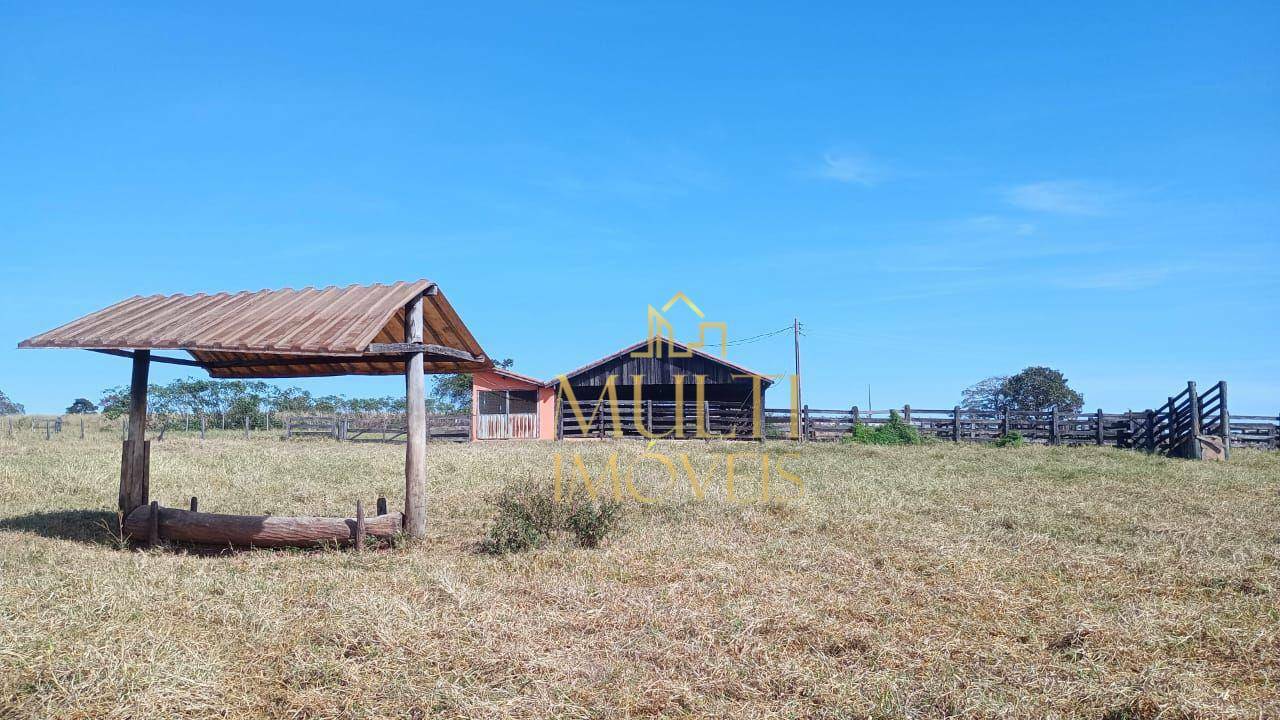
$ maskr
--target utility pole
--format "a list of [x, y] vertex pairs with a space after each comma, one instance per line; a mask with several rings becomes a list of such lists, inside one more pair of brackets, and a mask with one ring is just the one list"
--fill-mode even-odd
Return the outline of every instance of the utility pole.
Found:
[[[800, 358], [799, 327], [798, 318], [793, 318], [794, 358], [794, 375], [796, 379], [796, 396], [795, 401], [797, 410], [804, 407], [802, 397], [801, 369]], [[803, 426], [805, 418], [802, 417], [802, 421], [800, 430], [802, 439], [806, 438], [807, 428]]]

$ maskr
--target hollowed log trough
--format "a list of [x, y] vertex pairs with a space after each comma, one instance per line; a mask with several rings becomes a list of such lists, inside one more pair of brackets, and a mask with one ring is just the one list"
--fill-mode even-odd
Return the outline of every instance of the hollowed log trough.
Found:
[[153, 505], [143, 505], [132, 511], [125, 520], [123, 533], [135, 540], [149, 542], [161, 539], [175, 542], [224, 546], [270, 548], [291, 547], [311, 548], [330, 545], [356, 545], [358, 536], [363, 539], [357, 531], [357, 524], [364, 524], [364, 535], [388, 539], [403, 529], [403, 515], [399, 511], [368, 518], [347, 518], [288, 516], [256, 516], [207, 513], [155, 506], [156, 520], [153, 530], [152, 519]]

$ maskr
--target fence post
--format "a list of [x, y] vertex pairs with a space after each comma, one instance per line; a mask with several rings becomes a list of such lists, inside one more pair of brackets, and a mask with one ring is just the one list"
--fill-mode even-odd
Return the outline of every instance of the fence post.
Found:
[[191, 496], [189, 506], [191, 512], [198, 512], [198, 496]]
[[953, 407], [953, 442], [959, 442], [961, 438], [961, 409], [958, 405]]
[[1156, 449], [1155, 429], [1156, 415], [1153, 410], [1149, 409], [1145, 411], [1146, 421], [1146, 445], [1148, 453], [1154, 453]]
[[810, 424], [810, 416], [809, 407], [806, 403], [802, 408], [801, 427], [801, 442], [806, 442], [809, 440]]
[[852, 422], [850, 432], [851, 436], [855, 432], [857, 427], [860, 423], [860, 414], [859, 409], [855, 404], [851, 409], [851, 418]]
[[1004, 436], [1009, 436], [1009, 423], [1008, 408], [1001, 408], [997, 407], [996, 411], [1000, 427], [1001, 435]]
[[365, 543], [366, 525], [366, 521], [363, 506], [361, 501], [357, 499], [356, 506], [355, 539], [354, 545], [357, 552], [363, 551]]
[[84, 439], [85, 435], [84, 426], [84, 420], [82, 416], [80, 419], [80, 439]]
[[1051, 411], [1050, 423], [1049, 442], [1050, 445], [1055, 445], [1059, 444], [1058, 429], [1058, 410], [1056, 406]]
[[50, 421], [46, 418], [45, 424], [46, 436], [46, 440], [50, 440], [51, 438], [50, 425]]
[[903, 420], [907, 425], [911, 424], [912, 420], [911, 408], [909, 404], [905, 404], [903, 408]]
[[1225, 381], [1219, 381], [1219, 427], [1222, 440], [1224, 455], [1224, 459], [1230, 460], [1230, 418], [1227, 403], [1227, 385]]
[[291, 438], [292, 416], [286, 418], [285, 423], [285, 440]]
[[202, 414], [200, 418], [200, 439], [203, 440], [205, 439], [206, 424], [206, 417]]
[[250, 439], [250, 419], [248, 414], [246, 413], [244, 420], [244, 437], [246, 440]]
[[1096, 444], [1101, 447], [1104, 443], [1104, 418], [1102, 409], [1098, 407], [1096, 417], [1096, 426], [1095, 430], [1096, 434]]
[[1189, 407], [1191, 414], [1190, 441], [1191, 445], [1191, 459], [1203, 459], [1203, 451], [1200, 444], [1199, 438], [1202, 428], [1200, 403], [1195, 381], [1188, 381]]

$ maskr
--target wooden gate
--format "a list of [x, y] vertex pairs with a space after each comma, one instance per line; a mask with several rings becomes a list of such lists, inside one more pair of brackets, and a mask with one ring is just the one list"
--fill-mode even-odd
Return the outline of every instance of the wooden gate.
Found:
[[477, 439], [536, 439], [538, 426], [537, 403], [537, 392], [517, 390], [480, 391], [476, 433]]

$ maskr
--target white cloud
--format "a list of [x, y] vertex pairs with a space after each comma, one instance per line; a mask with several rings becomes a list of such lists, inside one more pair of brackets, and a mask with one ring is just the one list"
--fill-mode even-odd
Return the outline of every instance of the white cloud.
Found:
[[1009, 203], [1026, 210], [1057, 214], [1095, 216], [1104, 214], [1113, 200], [1113, 193], [1103, 188], [1091, 184], [1078, 181], [1043, 181], [1015, 186], [1004, 191], [1005, 198]]
[[865, 156], [854, 154], [828, 153], [824, 154], [823, 163], [819, 170], [819, 175], [824, 178], [844, 183], [857, 184], [865, 186], [871, 186], [883, 179], [883, 170]]

